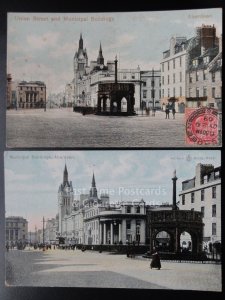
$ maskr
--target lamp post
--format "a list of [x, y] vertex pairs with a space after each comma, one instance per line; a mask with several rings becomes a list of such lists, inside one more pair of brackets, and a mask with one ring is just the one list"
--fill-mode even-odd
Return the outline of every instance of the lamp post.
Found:
[[154, 67], [152, 70], [152, 74], [151, 89], [152, 104], [153, 117], [154, 116], [155, 104], [155, 88], [154, 90], [155, 86], [154, 71]]
[[42, 219], [43, 225], [43, 245], [45, 242], [45, 234], [44, 229], [45, 231], [44, 226], [45, 220], [43, 215], [43, 221]]

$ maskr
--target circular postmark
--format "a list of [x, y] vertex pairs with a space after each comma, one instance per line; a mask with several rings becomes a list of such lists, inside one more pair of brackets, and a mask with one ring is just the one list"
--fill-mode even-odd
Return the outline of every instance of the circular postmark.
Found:
[[187, 118], [186, 123], [186, 131], [188, 143], [193, 144], [203, 145], [214, 144], [214, 145], [218, 143], [218, 116], [217, 118], [218, 113], [216, 109], [204, 107], [195, 110], [192, 112], [190, 114]]

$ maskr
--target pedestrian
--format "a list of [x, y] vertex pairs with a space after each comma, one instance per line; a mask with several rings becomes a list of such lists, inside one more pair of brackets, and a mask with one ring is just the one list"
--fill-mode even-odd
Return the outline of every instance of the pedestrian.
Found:
[[166, 115], [166, 120], [168, 118], [169, 120], [169, 106], [166, 106], [166, 111], [165, 109]]
[[156, 110], [154, 107], [152, 110], [152, 116], [155, 116]]
[[161, 264], [159, 255], [156, 249], [154, 248], [152, 255], [152, 260], [150, 264], [150, 265], [151, 270], [153, 268], [157, 268], [159, 271], [161, 268]]
[[176, 111], [174, 107], [172, 109], [173, 119], [175, 119], [175, 115]]

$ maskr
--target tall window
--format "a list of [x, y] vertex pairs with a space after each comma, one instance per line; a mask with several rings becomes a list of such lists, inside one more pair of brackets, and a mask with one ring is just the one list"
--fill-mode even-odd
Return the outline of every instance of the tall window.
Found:
[[186, 194], [182, 195], [182, 205], [185, 205], [185, 195]]
[[203, 80], [206, 80], [206, 70], [203, 70]]
[[216, 205], [212, 205], [212, 217], [216, 217]]
[[143, 90], [143, 98], [146, 98], [147, 96], [147, 90]]
[[146, 81], [143, 81], [143, 87], [146, 87]]
[[138, 220], [136, 222], [136, 238], [137, 242], [140, 242], [140, 232], [141, 222], [142, 221]]
[[170, 97], [170, 89], [168, 87], [168, 97]]
[[130, 220], [127, 220], [126, 223], [126, 229], [129, 230], [131, 229], [131, 224]]
[[175, 86], [173, 89], [173, 97], [175, 97]]
[[164, 86], [164, 76], [162, 76], [162, 83]]
[[182, 87], [180, 85], [180, 97], [182, 97]]
[[180, 68], [182, 65], [182, 57], [180, 55]]
[[168, 60], [168, 71], [170, 69], [169, 62]]
[[162, 63], [162, 72], [164, 72], [164, 63]]
[[215, 199], [216, 197], [216, 186], [212, 187], [212, 198]]
[[131, 206], [127, 206], [127, 210], [126, 211], [127, 213], [131, 213]]
[[199, 88], [197, 86], [196, 91], [196, 97], [199, 97]]
[[216, 223], [212, 223], [212, 235], [216, 235]]
[[140, 206], [137, 206], [136, 209], [136, 213], [140, 213]]
[[215, 98], [215, 87], [213, 87], [212, 90], [212, 98]]
[[180, 82], [182, 82], [182, 72], [180, 72]]
[[169, 84], [170, 82], [170, 76], [168, 75], [167, 83]]
[[201, 207], [202, 218], [203, 216], [204, 218], [205, 208], [206, 207]]
[[162, 89], [162, 98], [164, 98], [164, 89]]
[[195, 197], [195, 195], [193, 191], [191, 194], [191, 203], [194, 203]]
[[173, 83], [175, 83], [175, 72], [173, 75]]
[[203, 96], [206, 97], [207, 95], [207, 87], [204, 86], [203, 89]]
[[215, 72], [212, 72], [212, 82], [215, 82]]
[[199, 72], [197, 70], [196, 75], [196, 81], [199, 81]]
[[201, 190], [201, 201], [204, 201], [205, 199], [205, 190], [203, 190], [205, 189]]
[[189, 83], [192, 83], [192, 76], [193, 75], [189, 74]]
[[175, 70], [175, 59], [173, 59], [173, 67]]

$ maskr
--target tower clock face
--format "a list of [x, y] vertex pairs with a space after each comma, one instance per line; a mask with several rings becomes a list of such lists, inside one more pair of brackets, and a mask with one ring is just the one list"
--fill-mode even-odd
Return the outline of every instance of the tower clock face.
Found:
[[103, 69], [104, 65], [102, 64], [101, 63], [100, 68]]

